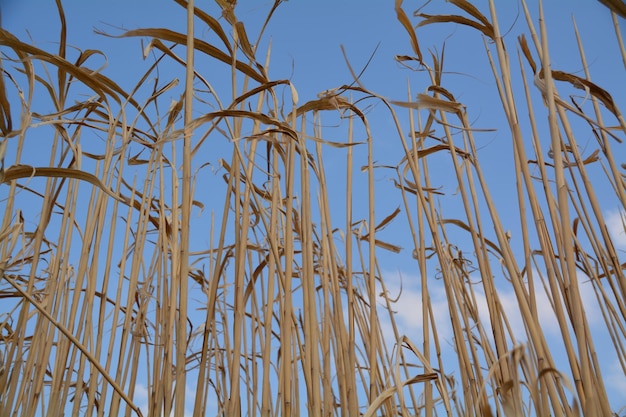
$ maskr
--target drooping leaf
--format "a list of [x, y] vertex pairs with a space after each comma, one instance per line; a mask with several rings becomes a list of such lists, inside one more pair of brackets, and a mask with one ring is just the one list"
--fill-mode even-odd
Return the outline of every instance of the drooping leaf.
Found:
[[402, 8], [402, 0], [396, 0], [395, 5], [395, 9], [398, 20], [407, 32], [410, 38], [413, 51], [416, 55], [419, 62], [422, 63], [422, 55], [417, 38], [415, 31], [406, 14]]
[[[182, 45], [186, 45], [187, 39], [185, 34], [162, 28], [142, 28], [128, 31], [120, 35], [113, 36], [102, 32], [97, 32], [101, 34], [114, 37], [152, 37], [157, 38], [163, 41], [173, 42]], [[212, 45], [200, 39], [195, 38], [194, 43], [195, 49], [220, 61], [229, 65], [233, 65], [233, 58], [231, 54], [224, 52]], [[259, 73], [247, 64], [235, 59], [235, 66], [239, 71], [260, 83], [264, 83], [268, 81], [264, 75]]]

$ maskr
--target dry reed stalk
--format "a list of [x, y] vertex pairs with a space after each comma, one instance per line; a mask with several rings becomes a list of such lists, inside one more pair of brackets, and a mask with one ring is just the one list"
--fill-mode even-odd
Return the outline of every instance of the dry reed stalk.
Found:
[[[149, 37], [154, 60], [130, 92], [87, 65], [94, 51], [84, 51], [74, 63], [67, 58], [65, 10], [57, 0], [61, 26], [58, 52], [41, 50], [0, 29], [5, 76], [0, 83], [0, 125], [4, 138], [2, 181], [4, 213], [0, 230], [0, 295], [11, 303], [3, 318], [0, 414], [181, 415], [193, 408], [193, 415], [391, 415], [608, 415], [612, 412], [598, 344], [612, 347], [625, 374], [626, 288], [623, 258], [606, 226], [606, 207], [596, 189], [606, 184], [622, 211], [626, 206], [626, 190], [618, 156], [626, 125], [612, 96], [592, 80], [577, 26], [575, 33], [585, 78], [552, 68], [548, 26], [539, 3], [539, 32], [535, 28], [528, 4], [521, 2], [532, 44], [521, 35], [516, 46], [522, 84], [517, 86], [506, 37], [501, 34], [494, 2], [490, 0], [488, 17], [466, 0], [450, 1], [454, 14], [417, 12], [417, 30], [398, 0], [394, 5], [399, 24], [406, 30], [414, 56], [398, 56], [399, 63], [418, 63], [417, 79], [429, 86], [415, 97], [408, 85], [406, 101], [393, 101], [365, 89], [351, 68], [355, 84], [331, 89], [302, 104], [290, 80], [270, 80], [270, 48], [261, 65], [257, 48], [280, 1], [274, 1], [254, 42], [237, 15], [237, 2], [216, 0], [221, 18], [195, 7], [193, 1], [175, 0], [187, 13], [185, 34], [164, 28], [135, 29], [119, 37]], [[444, 54], [430, 53], [430, 65], [420, 51], [421, 32], [434, 24], [461, 25], [480, 34], [509, 132], [519, 238], [508, 235], [511, 220], [499, 205], [497, 185], [479, 148], [481, 130], [471, 126], [471, 110], [455, 98], [454, 85], [444, 84]], [[408, 241], [419, 273], [406, 283], [420, 289], [420, 332], [404, 335], [380, 251], [399, 252]], [[363, 108], [365, 100], [377, 101], [396, 128], [400, 157], [393, 169], [400, 208], [381, 216], [382, 197], [392, 195], [374, 176], [378, 172], [375, 137]], [[35, 129], [50, 129], [50, 160], [43, 165], [26, 152]], [[599, 339], [588, 315], [584, 290], [592, 286], [609, 340]], [[218, 64], [232, 83], [222, 97], [199, 70], [205, 62]], [[541, 302], [549, 302], [559, 325], [558, 341], [544, 328]], [[594, 111], [585, 112], [585, 103], [561, 98], [569, 86], [584, 88]], [[597, 150], [580, 151], [580, 122], [597, 139]], [[438, 166], [446, 166], [457, 195], [439, 189]], [[342, 123], [344, 142], [328, 140], [335, 134], [323, 121], [335, 117]], [[445, 293], [449, 331], [435, 300], [439, 288]], [[387, 242], [385, 227], [400, 223], [404, 235]], [[197, 23], [211, 29], [212, 41], [193, 38]], [[81, 86], [96, 94], [94, 99], [72, 103]], [[340, 179], [331, 158], [345, 158], [346, 171]], [[11, 106], [22, 106], [19, 126], [11, 122]], [[626, 60], [616, 16], [612, 15], [622, 59]], [[46, 113], [37, 111], [45, 94], [54, 107]], [[180, 97], [162, 113], [166, 93]], [[183, 66], [185, 82], [180, 88], [173, 74]], [[566, 362], [558, 359], [556, 343], [562, 346]], [[548, 141], [554, 159], [544, 157]], [[535, 105], [537, 94], [548, 110]]]

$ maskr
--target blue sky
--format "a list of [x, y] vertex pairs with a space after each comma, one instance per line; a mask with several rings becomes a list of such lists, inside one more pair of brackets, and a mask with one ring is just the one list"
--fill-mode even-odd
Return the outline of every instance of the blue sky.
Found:
[[[271, 40], [270, 78], [290, 79], [298, 92], [301, 103], [315, 98], [320, 92], [353, 82], [341, 49], [343, 45], [351, 65], [357, 73], [371, 60], [360, 81], [365, 87], [387, 98], [405, 101], [409, 82], [414, 96], [428, 86], [424, 76], [401, 68], [393, 56], [411, 54], [409, 38], [397, 22], [392, 1], [325, 0], [317, 1], [288, 0], [279, 7], [266, 32], [260, 50], [265, 52]], [[418, 28], [418, 36], [424, 57], [432, 50], [440, 54], [442, 42], [446, 42], [446, 72], [444, 83], [457, 99], [467, 105], [474, 127], [486, 129], [476, 140], [482, 144], [478, 154], [491, 162], [484, 169], [490, 180], [496, 202], [515, 237], [517, 220], [511, 199], [515, 192], [510, 164], [510, 138], [479, 35], [465, 28], [447, 25], [436, 28]], [[108, 57], [103, 73], [129, 89], [150, 63], [141, 59], [142, 47], [139, 39], [118, 39], [95, 34], [94, 27], [112, 35], [140, 27], [165, 27], [184, 31], [185, 10], [172, 2], [161, 0], [134, 0], [88, 1], [71, 0], [63, 2], [68, 23], [69, 44], [79, 49], [96, 48], [105, 51]], [[567, 11], [561, 2], [547, 0], [544, 4], [554, 67], [584, 77], [572, 26], [572, 16], [576, 17], [594, 82], [611, 90], [620, 109], [626, 106], [626, 94], [613, 86], [624, 85], [626, 72], [613, 55], [617, 50], [608, 10], [597, 1], [569, 1]], [[59, 26], [54, 2], [50, 0], [2, 0], [2, 26], [24, 40], [30, 35], [37, 46], [50, 51], [55, 51]], [[416, 281], [414, 262], [411, 257], [411, 242], [403, 235], [406, 225], [399, 223], [385, 230], [381, 236], [406, 248], [398, 255], [381, 252], [382, 269], [389, 274], [392, 289], [398, 290], [397, 278], [402, 275], [406, 282]], [[391, 143], [396, 136], [390, 116], [378, 104], [369, 112], [379, 165], [397, 164], [401, 149]], [[514, 39], [522, 32], [526, 33], [523, 12], [516, 1], [497, 2], [501, 31], [508, 34], [511, 57], [516, 56]], [[377, 213], [381, 219], [402, 204], [391, 183], [395, 173], [381, 170], [375, 175], [380, 188], [377, 201]], [[237, 17], [246, 23], [249, 36], [254, 40], [259, 23], [272, 3], [267, 1], [244, 1], [237, 8]], [[603, 208], [613, 221], [609, 226], [622, 250], [626, 249], [623, 232], [620, 233], [615, 201], [608, 190], [598, 189], [599, 196], [607, 195]], [[218, 90], [227, 92], [229, 81], [220, 79], [229, 68], [217, 68], [213, 62], [205, 68], [199, 57], [197, 66]], [[419, 331], [410, 301], [398, 305], [399, 319], [408, 332]], [[626, 386], [626, 378], [618, 373], [609, 375], [614, 384], [611, 394], [614, 406], [626, 405], [619, 395]], [[434, 167], [435, 179], [446, 193], [455, 194], [450, 172]], [[205, 1], [196, 3], [216, 15], [218, 11], [216, 4]], [[626, 161], [625, 146], [616, 146], [614, 151], [619, 161]], [[330, 138], [340, 139], [345, 130], [328, 128]], [[205, 29], [197, 27], [197, 37], [204, 39], [213, 39]], [[417, 3], [406, 1], [403, 7], [410, 16]], [[330, 163], [340, 164], [342, 159], [329, 152]], [[407, 293], [419, 297], [419, 288], [408, 286]], [[477, 8], [487, 13], [486, 1], [476, 1]], [[454, 218], [456, 206], [447, 206], [444, 211]], [[105, 65], [103, 57], [96, 57], [91, 66]], [[592, 134], [582, 133], [588, 142], [593, 149]], [[443, 10], [444, 6], [431, 4], [429, 10]], [[331, 191], [340, 196], [342, 189], [338, 186]], [[594, 315], [593, 300], [589, 300], [590, 310]], [[516, 72], [519, 64], [514, 60], [512, 66]], [[185, 73], [178, 71], [181, 83]]]

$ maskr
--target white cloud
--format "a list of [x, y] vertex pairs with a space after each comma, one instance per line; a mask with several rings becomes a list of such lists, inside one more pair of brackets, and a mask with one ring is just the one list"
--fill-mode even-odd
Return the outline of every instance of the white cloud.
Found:
[[626, 231], [624, 225], [626, 222], [626, 213], [614, 210], [608, 212], [606, 216], [606, 225], [613, 242], [616, 247], [622, 249], [626, 249]]
[[[560, 326], [558, 321], [552, 304], [553, 300], [550, 287], [544, 287], [539, 274], [536, 270], [533, 270], [535, 297], [535, 301], [538, 319], [542, 329], [547, 336], [559, 336], [561, 332]], [[505, 290], [499, 289], [498, 294], [502, 307], [505, 312], [514, 334], [518, 342], [522, 342], [526, 340], [526, 336], [518, 300], [513, 288]], [[578, 271], [577, 274], [577, 282], [586, 318], [589, 324], [599, 323], [602, 319], [595, 293], [591, 283], [586, 275]], [[485, 300], [484, 307], [480, 307], [482, 320], [489, 320], [489, 316]], [[563, 294], [559, 292], [559, 299], [562, 306], [562, 311], [566, 312], [563, 302]], [[569, 319], [565, 313], [567, 322], [569, 323]]]
[[149, 395], [148, 389], [146, 385], [138, 382], [135, 386], [133, 400], [139, 407], [143, 415], [148, 415], [149, 407], [148, 405]]
[[[143, 415], [149, 415], [149, 396], [148, 387], [144, 384], [138, 383], [135, 385], [134, 400], [139, 407]], [[195, 397], [195, 386], [186, 385], [186, 405], [184, 413], [184, 417], [191, 417], [193, 414], [193, 408]], [[170, 417], [174, 417], [174, 410], [171, 411]], [[209, 404], [208, 410], [211, 410], [211, 404]]]
[[[626, 380], [620, 366], [609, 355], [615, 355], [605, 343], [609, 339], [592, 282], [581, 272], [577, 272], [577, 281], [585, 315], [598, 353], [601, 357], [603, 372], [612, 408], [616, 410], [623, 406], [620, 393], [626, 392]], [[389, 299], [397, 298], [402, 287], [402, 293], [397, 301], [391, 305], [400, 336], [407, 335], [419, 348], [423, 340], [421, 279], [414, 275], [387, 271], [384, 276]], [[572, 379], [560, 327], [548, 295], [551, 288], [544, 288], [538, 271], [533, 269], [535, 296], [538, 319], [554, 360], [556, 368], [564, 372], [563, 377]], [[431, 304], [436, 320], [441, 352], [446, 367], [445, 372], [453, 374], [458, 371], [447, 301], [442, 281], [429, 277], [428, 286], [431, 297]], [[500, 278], [497, 289], [499, 300], [512, 329], [517, 343], [525, 343], [527, 338], [517, 298], [511, 284]], [[478, 279], [472, 279], [477, 306], [479, 319], [485, 325], [487, 337], [491, 338], [489, 312], [483, 288]], [[379, 296], [379, 308], [382, 330], [388, 344], [388, 348], [392, 348], [395, 341], [390, 321], [383, 313], [384, 298]], [[567, 310], [562, 306], [568, 331], [572, 337], [573, 332]], [[379, 287], [379, 294], [383, 290]]]
[[[400, 336], [405, 335], [418, 342], [422, 340], [423, 326], [421, 280], [416, 276], [394, 272], [388, 272], [384, 274], [388, 298], [396, 301], [391, 304]], [[440, 341], [451, 340], [453, 335], [450, 321], [448, 303], [441, 280], [429, 279], [428, 286], [431, 299], [431, 304]], [[550, 288], [545, 289], [536, 270], [533, 271], [537, 315], [542, 329], [548, 337], [560, 337], [561, 330], [547, 292]], [[501, 287], [497, 289], [499, 300], [517, 342], [522, 343], [527, 340], [526, 334], [517, 296], [511, 286]], [[602, 322], [602, 318], [592, 284], [584, 274], [577, 273], [578, 284], [585, 312], [589, 325]], [[476, 283], [473, 288], [477, 306], [479, 319], [489, 328], [490, 319], [488, 306], [482, 285]], [[381, 317], [381, 326], [387, 341], [395, 341], [391, 324], [384, 311], [385, 299], [379, 294], [379, 310]], [[377, 293], [381, 294], [382, 289], [379, 285]], [[471, 282], [478, 282], [477, 278]], [[570, 321], [566, 314], [566, 321]]]
[[620, 411], [624, 413], [619, 415], [626, 415], [626, 401], [623, 397], [623, 395], [626, 391], [626, 377], [624, 374], [623, 369], [616, 358], [608, 369], [609, 370], [604, 370], [605, 386], [608, 392], [611, 406], [615, 412]]
[[[391, 306], [400, 336], [406, 335], [414, 342], [421, 342], [423, 338], [423, 320], [421, 278], [414, 275], [395, 272], [386, 272], [383, 274], [388, 298], [394, 301]], [[430, 297], [430, 302], [434, 317], [438, 335], [440, 340], [450, 339], [452, 335], [447, 299], [441, 281], [430, 278], [428, 282], [428, 289]], [[394, 340], [393, 331], [391, 324], [384, 311], [385, 301], [382, 295], [382, 289], [379, 284], [378, 288], [379, 300], [379, 310], [381, 314], [381, 327], [387, 341]]]

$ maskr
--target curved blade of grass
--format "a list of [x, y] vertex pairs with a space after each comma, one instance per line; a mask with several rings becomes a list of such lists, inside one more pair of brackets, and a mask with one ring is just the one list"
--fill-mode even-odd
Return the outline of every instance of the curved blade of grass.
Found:
[[[128, 37], [152, 37], [182, 45], [186, 45], [187, 39], [187, 35], [164, 28], [143, 28], [128, 31], [120, 35], [111, 35], [101, 31], [95, 31], [98, 33], [107, 36], [119, 38]], [[210, 44], [197, 38], [194, 41], [194, 48], [199, 51], [208, 55], [228, 65], [233, 65], [233, 57]], [[264, 75], [260, 74], [250, 66], [238, 60], [234, 60], [234, 64], [237, 70], [248, 76], [259, 83], [265, 83], [269, 81]]]
[[404, 28], [409, 36], [413, 50], [413, 51], [417, 56], [418, 62], [422, 63], [423, 58], [415, 32], [412, 25], [407, 16], [405, 11], [402, 8], [402, 0], [396, 0], [395, 5], [395, 9], [398, 20]]
[[13, 165], [0, 173], [0, 183], [7, 183], [21, 178], [42, 177], [72, 178], [86, 181], [99, 188], [111, 197], [125, 204], [129, 204], [129, 201], [125, 198], [116, 194], [112, 191], [98, 178], [92, 174], [77, 169], [54, 167], [35, 167], [27, 165]]

